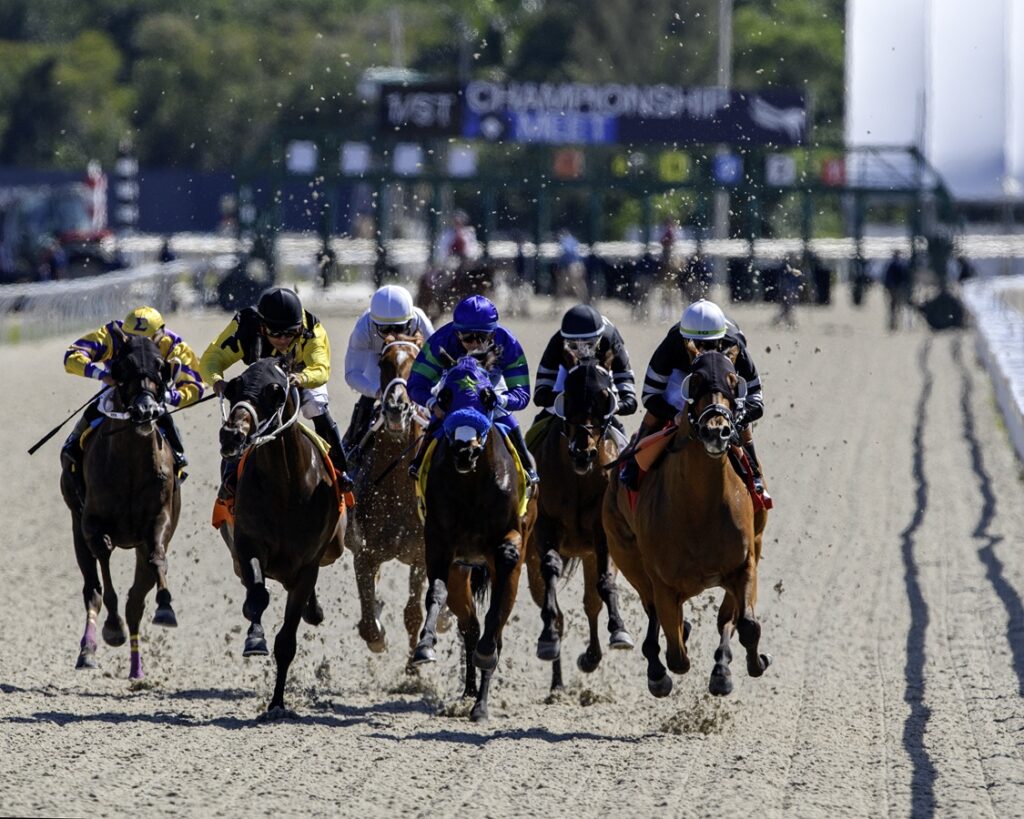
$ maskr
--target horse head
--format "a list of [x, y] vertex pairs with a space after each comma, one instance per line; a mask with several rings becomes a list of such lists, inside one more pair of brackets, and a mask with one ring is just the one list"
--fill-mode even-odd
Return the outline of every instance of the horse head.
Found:
[[734, 347], [731, 356], [715, 350], [704, 351], [693, 359], [690, 373], [683, 381], [681, 389], [692, 433], [703, 445], [708, 455], [719, 458], [724, 455], [736, 431], [734, 413], [741, 407], [746, 395], [746, 381], [737, 375], [734, 363], [736, 352]]
[[387, 433], [395, 437], [401, 437], [408, 433], [413, 418], [416, 413], [416, 406], [410, 399], [407, 389], [407, 382], [414, 362], [423, 344], [423, 336], [417, 332], [414, 336], [400, 335], [387, 335], [379, 358], [381, 409], [384, 420], [384, 428]]
[[224, 418], [220, 431], [221, 456], [228, 459], [238, 457], [249, 445], [256, 434], [275, 418], [280, 418], [286, 404], [289, 388], [287, 371], [280, 360], [273, 358], [264, 358], [256, 361], [240, 374], [227, 383], [224, 393], [224, 400], [228, 407], [221, 410]]
[[112, 378], [117, 382], [116, 391], [121, 404], [127, 412], [138, 434], [147, 435], [153, 431], [153, 424], [166, 410], [163, 401], [165, 386], [171, 379], [171, 363], [164, 359], [155, 341], [145, 336], [125, 333], [118, 328], [120, 335], [119, 349], [111, 363], [110, 370]]
[[446, 372], [437, 396], [437, 404], [445, 413], [443, 428], [449, 448], [453, 455], [456, 470], [462, 475], [474, 471], [485, 446], [488, 434], [492, 428], [491, 412], [485, 405], [483, 395], [492, 389], [488, 372], [476, 357], [467, 355], [461, 358]]
[[586, 475], [599, 460], [601, 443], [615, 412], [617, 401], [613, 379], [609, 371], [591, 359], [572, 368], [566, 375], [563, 390], [555, 400], [554, 413], [563, 419], [562, 434], [567, 440], [567, 447], [574, 471], [579, 475]]

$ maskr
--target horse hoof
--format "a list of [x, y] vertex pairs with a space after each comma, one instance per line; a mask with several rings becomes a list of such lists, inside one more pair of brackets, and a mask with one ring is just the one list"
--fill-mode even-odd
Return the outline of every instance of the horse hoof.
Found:
[[373, 653], [378, 654], [385, 653], [387, 650], [387, 642], [386, 637], [382, 634], [380, 639], [373, 641], [368, 641], [367, 646]]
[[592, 657], [589, 651], [585, 651], [577, 657], [577, 666], [579, 670], [587, 674], [592, 673], [597, 669], [600, 663], [601, 657]]
[[165, 608], [157, 608], [154, 615], [152, 623], [159, 626], [170, 628], [176, 628], [178, 624], [175, 613], [169, 606]]
[[560, 657], [560, 640], [557, 638], [553, 640], [538, 639], [536, 654], [538, 658], [543, 661], [554, 661]]
[[609, 648], [616, 650], [632, 650], [635, 644], [631, 635], [626, 629], [622, 629], [615, 632], [610, 636], [609, 643]]
[[684, 644], [688, 641], [692, 628], [692, 622], [684, 620], [684, 629], [683, 640]]
[[709, 689], [710, 694], [717, 696], [727, 696], [733, 691], [733, 684], [731, 674], [727, 670], [723, 673], [715, 669], [710, 676]]
[[668, 696], [672, 692], [673, 684], [671, 677], [666, 673], [660, 679], [656, 680], [648, 679], [648, 687], [651, 694], [658, 698], [663, 698]]
[[303, 610], [302, 619], [308, 624], [314, 626], [319, 626], [323, 622], [325, 618], [323, 610], [318, 601], [314, 603], [314, 600], [309, 600]]
[[471, 722], [486, 722], [489, 718], [487, 706], [484, 702], [479, 702], [473, 706], [469, 717]]
[[374, 653], [381, 653], [385, 652], [387, 648], [386, 633], [379, 619], [375, 619], [370, 627], [365, 628], [360, 624], [359, 631], [360, 635], [367, 645], [370, 650]]
[[294, 710], [287, 709], [282, 706], [275, 706], [270, 708], [258, 717], [257, 721], [262, 723], [269, 722], [274, 722], [284, 720], [298, 720], [298, 715]]
[[122, 646], [127, 640], [128, 636], [123, 620], [116, 620], [112, 625], [109, 621], [105, 623], [102, 629], [102, 636], [107, 645], [114, 647]]
[[434, 649], [431, 647], [419, 645], [414, 652], [409, 664], [414, 667], [430, 663], [436, 662], [436, 655]]
[[263, 636], [256, 636], [252, 637], [247, 637], [245, 643], [243, 651], [243, 657], [260, 656], [267, 656], [269, 653], [266, 641]]
[[772, 655], [768, 654], [762, 654], [756, 659], [748, 658], [748, 672], [751, 677], [760, 677], [773, 661]]
[[94, 669], [98, 668], [98, 663], [95, 657], [95, 648], [91, 651], [87, 651], [83, 650], [79, 655], [76, 662], [76, 669]]
[[474, 651], [473, 658], [474, 665], [482, 671], [492, 671], [496, 668], [498, 661], [498, 656], [496, 651], [490, 654], [482, 654], [478, 648]]

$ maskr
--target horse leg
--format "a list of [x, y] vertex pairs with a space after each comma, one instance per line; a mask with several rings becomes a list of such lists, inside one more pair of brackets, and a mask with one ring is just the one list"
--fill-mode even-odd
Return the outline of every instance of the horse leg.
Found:
[[[526, 561], [528, 585], [532, 598], [536, 606], [543, 611], [545, 603], [545, 595], [546, 591], [545, 582], [542, 572], [540, 555], [536, 546], [536, 527], [526, 549]], [[560, 656], [552, 660], [552, 674], [551, 691], [561, 690], [564, 686], [562, 675]], [[561, 623], [558, 630], [561, 635]]]
[[544, 590], [541, 611], [543, 626], [537, 645], [537, 655], [539, 659], [546, 661], [558, 660], [560, 656], [560, 641], [562, 632], [563, 616], [558, 604], [557, 595], [557, 580], [561, 577], [563, 569], [563, 560], [557, 549], [552, 527], [537, 525], [535, 532], [540, 552], [540, 569]]
[[[424, 589], [426, 579], [423, 566], [415, 562], [410, 568], [408, 585], [409, 595], [403, 611], [404, 624], [408, 635], [410, 653], [415, 650], [419, 632], [422, 626], [424, 617], [420, 602]], [[407, 674], [415, 670], [412, 664], [408, 663], [406, 668]]]
[[383, 626], [378, 618], [379, 613], [376, 594], [376, 587], [379, 563], [366, 552], [365, 548], [354, 554], [354, 563], [361, 613], [358, 629], [360, 636], [373, 653], [383, 653], [386, 649], [386, 638]]
[[104, 589], [103, 594], [103, 601], [107, 611], [107, 617], [102, 628], [102, 635], [104, 640], [108, 645], [116, 647], [122, 645], [127, 641], [128, 637], [124, 621], [118, 614], [118, 599], [112, 583], [109, 567], [111, 549], [109, 545], [109, 538], [105, 537], [101, 543], [99, 549], [93, 552], [98, 555]]
[[262, 615], [269, 603], [269, 594], [266, 588], [264, 575], [258, 558], [250, 555], [248, 549], [242, 547], [246, 544], [236, 542], [243, 583], [246, 589], [246, 596], [242, 609], [243, 615], [250, 623], [243, 650], [243, 657], [256, 656], [265, 656], [269, 654], [264, 631], [261, 621]]
[[677, 591], [659, 580], [654, 582], [654, 599], [662, 629], [666, 637], [666, 663], [672, 672], [678, 674], [686, 674], [691, 666], [686, 652], [682, 610], [683, 599]]
[[428, 585], [425, 600], [426, 615], [419, 641], [413, 653], [410, 663], [414, 666], [436, 661], [435, 647], [437, 642], [437, 620], [440, 612], [446, 603], [448, 594], [446, 583], [447, 564], [442, 565], [438, 560], [427, 566]]
[[269, 720], [273, 720], [285, 718], [296, 719], [298, 715], [284, 707], [284, 692], [288, 669], [296, 652], [296, 635], [302, 613], [314, 591], [319, 569], [318, 562], [313, 562], [298, 573], [294, 587], [288, 590], [283, 622], [279, 629], [274, 641], [274, 653], [276, 664], [276, 677], [273, 697], [263, 718]]
[[514, 605], [523, 561], [522, 538], [518, 531], [513, 530], [508, 533], [495, 558], [494, 577], [491, 602], [484, 622], [484, 632], [473, 654], [474, 664], [483, 671], [479, 695], [469, 717], [473, 722], [488, 719], [488, 697], [491, 678], [498, 662], [502, 641], [502, 631]]
[[594, 554], [588, 554], [583, 558], [584, 580], [584, 609], [587, 617], [589, 629], [589, 641], [586, 650], [580, 654], [577, 660], [577, 667], [585, 673], [591, 673], [596, 670], [603, 656], [599, 634], [598, 617], [602, 607], [602, 598], [598, 591], [598, 563]]
[[773, 658], [770, 654], [762, 654], [758, 653], [761, 627], [754, 613], [757, 588], [757, 567], [753, 553], [748, 555], [747, 563], [740, 575], [737, 589], [733, 592], [738, 600], [743, 600], [742, 608], [737, 621], [737, 629], [740, 641], [746, 651], [748, 674], [753, 677], [760, 677], [771, 663]]
[[126, 604], [126, 616], [130, 638], [130, 665], [129, 680], [140, 680], [144, 678], [144, 674], [139, 647], [139, 630], [144, 611], [146, 596], [157, 583], [157, 574], [144, 547], [137, 547], [134, 579], [128, 593]]
[[[596, 583], [596, 591], [608, 610], [609, 647], [614, 650], [631, 650], [634, 646], [633, 638], [625, 626], [619, 611], [618, 596], [616, 582], [616, 575], [611, 569], [607, 544], [602, 537], [595, 547], [596, 561], [595, 565]], [[588, 581], [588, 589], [592, 585]]]
[[464, 648], [465, 668], [463, 698], [473, 697], [477, 699], [479, 692], [473, 658], [480, 635], [480, 627], [472, 592], [470, 571], [453, 565], [449, 574], [448, 583], [449, 595], [448, 606], [456, 617]]
[[316, 588], [314, 587], [303, 609], [302, 615], [302, 619], [310, 625], [315, 626], [322, 624], [324, 617], [324, 613], [317, 597]]
[[83, 596], [86, 612], [86, 623], [80, 643], [80, 650], [76, 663], [78, 669], [90, 669], [98, 667], [95, 657], [97, 646], [96, 624], [102, 604], [103, 591], [98, 574], [96, 557], [88, 547], [80, 530], [78, 521], [73, 519], [73, 539], [76, 558], [83, 578]]
[[733, 688], [730, 666], [732, 659], [730, 640], [736, 624], [737, 606], [735, 598], [731, 591], [726, 591], [718, 612], [717, 623], [720, 636], [720, 643], [714, 654], [715, 664], [711, 673], [709, 685], [709, 690], [712, 695], [721, 696], [729, 695]]
[[170, 520], [165, 513], [158, 522], [157, 528], [154, 539], [154, 546], [150, 551], [148, 559], [155, 573], [155, 581], [157, 589], [156, 601], [157, 605], [152, 624], [166, 627], [177, 627], [178, 623], [171, 604], [171, 594], [168, 588], [166, 574], [167, 570], [166, 545], [170, 538], [167, 526]]
[[657, 610], [653, 603], [646, 603], [645, 608], [648, 615], [648, 627], [642, 647], [642, 652], [648, 663], [647, 674], [648, 688], [652, 695], [659, 698], [668, 696], [672, 689], [673, 683], [659, 657], [660, 650], [659, 643], [659, 626]]

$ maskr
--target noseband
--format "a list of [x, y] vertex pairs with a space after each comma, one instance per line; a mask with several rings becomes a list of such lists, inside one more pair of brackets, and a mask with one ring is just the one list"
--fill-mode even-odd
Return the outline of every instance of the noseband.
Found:
[[[425, 428], [430, 421], [422, 417], [416, 406], [410, 401], [406, 401], [402, 406], [403, 428], [405, 428], [405, 422], [410, 419]], [[407, 347], [412, 349], [414, 357], [419, 354], [421, 347], [412, 341], [400, 340], [395, 340], [384, 345], [379, 356], [379, 361], [383, 361], [387, 351], [394, 347]], [[382, 410], [390, 393], [398, 386], [407, 387], [407, 379], [402, 377], [395, 377], [388, 382], [381, 392], [380, 402]]]
[[[298, 388], [292, 386], [283, 400], [272, 415], [261, 421], [254, 405], [249, 401], [241, 400], [229, 405], [222, 395], [219, 402], [222, 419], [222, 427], [226, 427], [236, 410], [241, 409], [248, 413], [252, 420], [254, 429], [246, 435], [241, 451], [257, 447], [274, 440], [278, 437], [296, 421], [301, 411]], [[287, 394], [293, 395], [295, 403], [295, 412], [284, 422], [283, 415], [287, 402]]]

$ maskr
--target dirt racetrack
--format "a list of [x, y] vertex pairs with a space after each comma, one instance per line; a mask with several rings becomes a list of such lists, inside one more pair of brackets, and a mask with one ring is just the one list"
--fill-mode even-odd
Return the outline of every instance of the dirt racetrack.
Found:
[[[795, 331], [774, 326], [769, 306], [731, 309], [744, 331], [764, 377], [767, 412], [756, 434], [776, 507], [769, 519], [760, 578], [762, 645], [776, 660], [761, 680], [748, 679], [737, 654], [734, 695], [718, 701], [706, 694], [716, 636], [709, 594], [690, 608], [692, 669], [665, 701], [648, 695], [639, 643], [645, 627], [634, 592], [620, 579], [626, 620], [639, 647], [608, 656], [588, 678], [573, 663], [586, 638], [579, 573], [560, 594], [569, 629], [563, 648], [568, 691], [548, 703], [549, 667], [533, 657], [540, 621], [523, 581], [492, 690], [490, 723], [473, 726], [459, 707], [461, 663], [456, 631], [440, 636], [438, 662], [414, 682], [404, 675], [404, 568], [386, 566], [382, 583], [390, 651], [373, 657], [355, 632], [357, 602], [350, 556], [322, 573], [319, 588], [327, 620], [316, 630], [303, 624], [287, 696], [300, 721], [256, 724], [272, 689], [273, 657], [242, 660], [242, 593], [224, 546], [208, 523], [217, 474], [217, 411], [212, 402], [180, 416], [192, 465], [169, 563], [179, 629], [164, 632], [144, 621], [142, 648], [148, 679], [134, 690], [128, 684], [128, 648], [99, 647], [97, 672], [73, 670], [84, 619], [68, 513], [59, 497], [57, 438], [31, 459], [25, 450], [95, 386], [62, 373], [63, 338], [0, 349], [4, 388], [0, 403], [0, 613], [6, 629], [0, 642], [0, 815], [299, 815], [586, 816], [616, 814], [651, 816], [1024, 815], [1024, 487], [970, 333], [934, 335], [922, 327], [895, 336], [883, 332], [882, 293], [872, 292], [863, 310], [853, 310], [844, 291], [833, 308], [800, 308]], [[668, 322], [632, 323], [613, 305], [639, 379]], [[346, 422], [355, 395], [343, 385], [341, 369], [351, 318], [324, 317], [334, 348], [333, 408]], [[532, 371], [557, 320], [547, 316], [508, 322], [524, 341]], [[176, 316], [170, 324], [200, 351], [226, 321], [224, 316]], [[123, 607], [133, 560], [123, 551], [112, 562]], [[283, 596], [273, 584], [268, 633], [280, 622]]]

